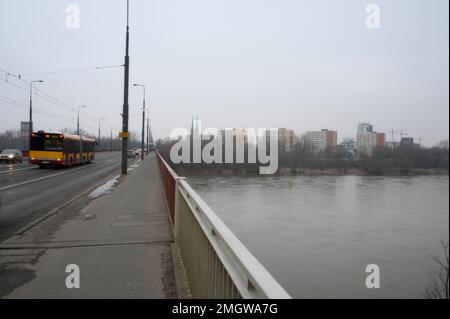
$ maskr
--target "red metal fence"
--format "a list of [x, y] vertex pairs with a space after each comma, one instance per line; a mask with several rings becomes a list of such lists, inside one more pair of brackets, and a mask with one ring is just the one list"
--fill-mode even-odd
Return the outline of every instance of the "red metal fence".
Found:
[[174, 214], [175, 208], [175, 192], [177, 175], [162, 157], [156, 149], [156, 156], [158, 164], [161, 177], [164, 187], [172, 225], [174, 227], [175, 218]]

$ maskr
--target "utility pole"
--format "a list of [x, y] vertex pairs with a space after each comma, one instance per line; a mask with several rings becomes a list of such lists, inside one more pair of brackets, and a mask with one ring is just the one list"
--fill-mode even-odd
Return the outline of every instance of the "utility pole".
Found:
[[132, 85], [136, 87], [142, 87], [143, 89], [143, 97], [142, 116], [142, 127], [141, 146], [141, 160], [145, 159], [144, 158], [144, 152], [145, 134], [145, 107], [146, 89], [145, 85], [136, 83]]
[[31, 147], [31, 138], [33, 130], [32, 110], [32, 89], [33, 83], [41, 83], [44, 81], [42, 80], [35, 80], [30, 82], [30, 96], [29, 115], [29, 151]]
[[107, 118], [103, 117], [102, 117], [98, 119], [99, 124], [98, 131], [98, 144], [100, 150], [101, 146], [100, 148], [101, 145], [101, 121]]
[[88, 107], [85, 105], [81, 105], [83, 106], [78, 106], [77, 111], [77, 135], [80, 135], [80, 131], [79, 116], [79, 112], [80, 108], [84, 108]]
[[394, 140], [394, 134], [397, 132], [393, 130], [393, 129], [387, 132], [390, 133], [391, 133], [391, 141], [393, 144]]
[[[124, 65], [124, 98], [122, 118], [123, 122], [122, 123], [122, 132], [128, 135], [128, 126], [129, 108], [128, 101], [129, 79], [129, 0], [127, 0], [127, 14], [126, 37], [125, 64]], [[122, 137], [122, 141], [121, 174], [127, 174], [127, 163], [128, 139], [127, 135]]]
[[113, 136], [112, 129], [111, 127], [110, 136], [110, 149], [112, 153], [113, 150]]
[[147, 118], [147, 155], [149, 155], [149, 115]]

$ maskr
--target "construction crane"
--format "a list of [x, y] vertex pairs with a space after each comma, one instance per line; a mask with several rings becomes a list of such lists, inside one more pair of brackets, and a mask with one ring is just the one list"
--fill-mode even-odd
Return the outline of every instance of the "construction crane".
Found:
[[387, 132], [391, 134], [391, 141], [394, 142], [394, 135], [398, 135], [402, 138], [403, 136], [407, 136], [408, 134], [406, 130], [402, 130], [398, 131], [391, 129], [393, 130], [391, 130]]
[[421, 136], [420, 138], [419, 136], [418, 141], [419, 146], [421, 146], [423, 140]]

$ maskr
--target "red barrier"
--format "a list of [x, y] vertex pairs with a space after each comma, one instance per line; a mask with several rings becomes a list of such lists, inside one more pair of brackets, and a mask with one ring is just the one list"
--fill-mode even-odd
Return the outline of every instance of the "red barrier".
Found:
[[163, 185], [165, 190], [166, 198], [169, 210], [170, 217], [173, 228], [174, 227], [175, 215], [174, 217], [175, 207], [175, 198], [176, 178], [178, 177], [176, 174], [162, 157], [158, 151], [156, 151], [156, 156]]

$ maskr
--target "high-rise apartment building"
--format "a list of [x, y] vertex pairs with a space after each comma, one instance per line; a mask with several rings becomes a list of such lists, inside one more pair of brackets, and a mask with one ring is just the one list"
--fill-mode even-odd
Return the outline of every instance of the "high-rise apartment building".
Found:
[[360, 154], [372, 155], [373, 151], [376, 147], [383, 146], [385, 145], [385, 133], [380, 133], [373, 131], [373, 126], [367, 123], [360, 123], [357, 128], [357, 149]]
[[301, 141], [304, 147], [308, 149], [314, 153], [320, 153], [328, 151], [335, 151], [337, 146], [337, 132], [325, 129], [319, 131], [309, 131], [303, 134], [301, 138]]

